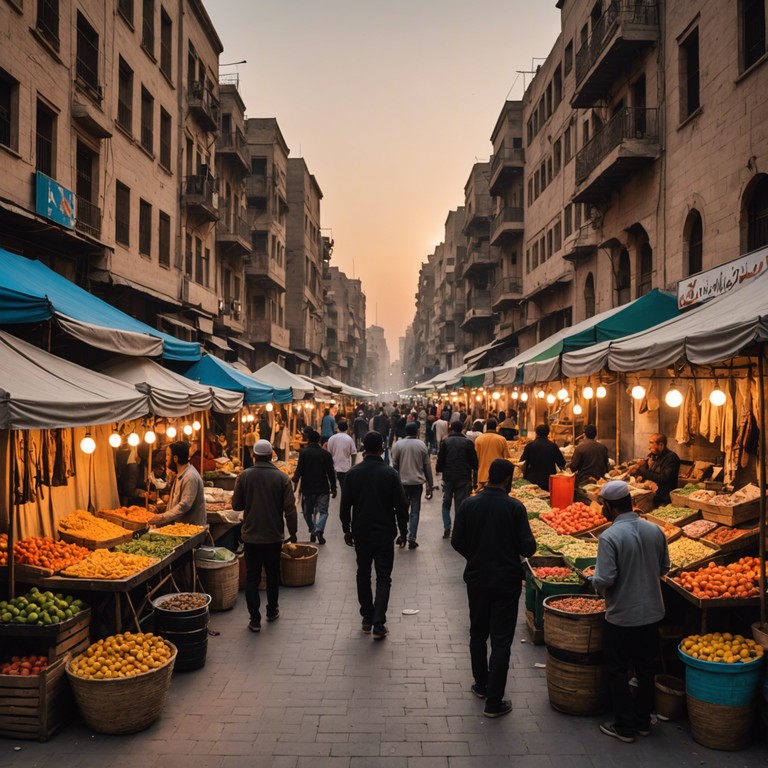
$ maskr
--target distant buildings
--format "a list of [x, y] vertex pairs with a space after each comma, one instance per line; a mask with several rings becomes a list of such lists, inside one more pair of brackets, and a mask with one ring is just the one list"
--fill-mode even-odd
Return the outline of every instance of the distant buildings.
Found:
[[379, 394], [394, 391], [390, 382], [391, 367], [389, 351], [385, 337], [383, 327], [372, 325], [366, 329], [367, 358], [367, 379], [365, 383], [368, 388]]

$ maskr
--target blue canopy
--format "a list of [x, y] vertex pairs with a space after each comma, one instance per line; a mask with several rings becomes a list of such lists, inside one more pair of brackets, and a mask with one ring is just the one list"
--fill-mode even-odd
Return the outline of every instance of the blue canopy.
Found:
[[245, 405], [260, 404], [269, 402], [286, 403], [292, 402], [293, 396], [291, 388], [273, 388], [262, 383], [253, 377], [239, 371], [224, 361], [205, 353], [200, 360], [184, 372], [185, 376], [204, 385], [243, 393]]
[[86, 291], [41, 263], [0, 249], [0, 325], [36, 323], [54, 319], [64, 331], [92, 346], [127, 355], [156, 356], [162, 354], [166, 359], [192, 362], [200, 359], [201, 352], [199, 343], [185, 342], [141, 322]]

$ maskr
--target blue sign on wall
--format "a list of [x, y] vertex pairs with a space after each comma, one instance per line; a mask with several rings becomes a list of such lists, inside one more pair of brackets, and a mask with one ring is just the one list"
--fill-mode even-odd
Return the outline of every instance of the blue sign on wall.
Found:
[[37, 213], [53, 221], [71, 229], [75, 226], [76, 207], [74, 193], [39, 171], [36, 174], [36, 192], [35, 209]]

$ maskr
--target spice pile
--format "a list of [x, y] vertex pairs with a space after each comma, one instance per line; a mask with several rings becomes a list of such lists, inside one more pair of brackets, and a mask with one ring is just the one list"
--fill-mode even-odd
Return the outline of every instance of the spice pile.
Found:
[[581, 614], [590, 614], [601, 613], [605, 611], [605, 600], [601, 598], [595, 599], [583, 597], [563, 597], [554, 601], [550, 600], [548, 604], [551, 608], [570, 613]]
[[58, 526], [60, 531], [79, 537], [96, 541], [106, 541], [127, 535], [126, 530], [122, 527], [106, 520], [95, 516], [84, 510], [76, 510], [60, 520]]
[[684, 567], [699, 560], [713, 556], [718, 552], [698, 541], [683, 537], [669, 544], [669, 552], [670, 560], [674, 565]]

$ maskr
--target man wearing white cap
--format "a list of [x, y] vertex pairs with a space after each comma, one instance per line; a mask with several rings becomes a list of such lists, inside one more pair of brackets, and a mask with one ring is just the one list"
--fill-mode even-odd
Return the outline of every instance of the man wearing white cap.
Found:
[[284, 519], [292, 542], [296, 543], [297, 517], [294, 494], [290, 477], [272, 464], [273, 448], [268, 440], [260, 439], [253, 445], [254, 465], [241, 473], [236, 480], [231, 507], [236, 511], [243, 511], [241, 537], [244, 543], [244, 552], [246, 564], [246, 600], [250, 616], [248, 627], [252, 632], [259, 632], [261, 627], [259, 584], [263, 568], [266, 575], [266, 618], [270, 623], [279, 617], [278, 599], [279, 595], [280, 559], [284, 535]]
[[[640, 518], [633, 509], [628, 484], [622, 481], [610, 481], [604, 485], [601, 492], [604, 514], [613, 524], [599, 536], [597, 560], [592, 585], [606, 599], [606, 623], [604, 633], [604, 658], [615, 721], [601, 724], [600, 731], [627, 743], [634, 742], [636, 733], [647, 737], [650, 732], [650, 719], [654, 698], [654, 680], [658, 642], [658, 625], [665, 613], [660, 580], [669, 570], [670, 564], [666, 538], [661, 528]], [[634, 700], [630, 691], [627, 670], [633, 666], [638, 683]]]

